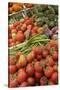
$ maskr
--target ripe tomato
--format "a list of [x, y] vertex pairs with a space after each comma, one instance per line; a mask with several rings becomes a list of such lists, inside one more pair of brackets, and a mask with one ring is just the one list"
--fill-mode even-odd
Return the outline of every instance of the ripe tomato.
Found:
[[18, 67], [18, 66], [22, 67], [26, 66], [27, 62], [26, 57], [24, 55], [20, 55], [20, 56], [17, 62], [16, 66]]
[[56, 72], [54, 72], [51, 77], [51, 80], [56, 84], [58, 81], [58, 73]]
[[17, 20], [13, 25], [15, 28], [20, 24], [19, 20], [18, 22]]
[[29, 76], [33, 76], [34, 74], [34, 66], [33, 68], [32, 64], [28, 64], [26, 68], [26, 71]]
[[42, 59], [42, 55], [36, 55], [37, 60], [40, 61]]
[[35, 83], [35, 79], [33, 77], [29, 77], [27, 80], [27, 81], [29, 85], [29, 86], [33, 86]]
[[9, 65], [8, 70], [10, 71], [8, 72], [12, 74], [15, 73], [17, 70], [16, 65]]
[[57, 51], [54, 51], [54, 52], [52, 56], [53, 60], [57, 61], [58, 59], [58, 55]]
[[17, 52], [16, 57], [17, 61], [19, 58], [21, 54], [22, 56], [22, 52], [18, 51], [20, 52]]
[[47, 78], [51, 77], [51, 76], [54, 71], [52, 67], [51, 66], [47, 66], [44, 70], [44, 73]]
[[16, 29], [12, 29], [11, 32], [12, 33], [17, 33], [17, 30]]
[[27, 25], [25, 23], [21, 26], [21, 30], [24, 31], [27, 29]]
[[10, 88], [12, 88], [17, 87], [18, 83], [16, 79], [12, 80], [10, 80], [8, 86]]
[[26, 20], [25, 23], [27, 25], [32, 24], [32, 18], [30, 18]]
[[36, 61], [34, 67], [36, 72], [41, 72], [42, 70], [42, 66], [38, 60], [37, 63]]
[[22, 33], [24, 32], [18, 32], [16, 36], [17, 41], [23, 42], [25, 38], [24, 34]]
[[41, 55], [42, 51], [43, 50], [39, 47], [33, 47], [32, 49], [35, 53], [35, 55]]
[[28, 82], [24, 81], [26, 82], [22, 82], [20, 85], [20, 87], [24, 87], [28, 86]]
[[9, 65], [14, 65], [16, 62], [16, 58], [13, 56], [9, 56], [8, 58], [9, 60], [8, 61]]
[[51, 66], [53, 66], [55, 63], [52, 57], [48, 56], [46, 59], [46, 65]]
[[22, 70], [18, 72], [17, 79], [18, 83], [20, 83], [24, 82], [27, 78], [27, 73], [24, 71]]
[[42, 54], [43, 58], [46, 58], [48, 55], [48, 51], [47, 50], [43, 50]]
[[53, 67], [54, 71], [58, 72], [58, 65], [56, 63]]
[[32, 25], [31, 24], [27, 26], [27, 30], [31, 30], [32, 29]]
[[36, 72], [35, 73], [35, 77], [36, 79], [40, 79], [42, 77], [42, 73]]
[[40, 85], [47, 85], [47, 77], [43, 76], [44, 77], [41, 77], [40, 81]]
[[26, 57], [28, 62], [30, 63], [34, 60], [35, 56], [34, 52], [32, 51], [26, 56], [28, 57]]

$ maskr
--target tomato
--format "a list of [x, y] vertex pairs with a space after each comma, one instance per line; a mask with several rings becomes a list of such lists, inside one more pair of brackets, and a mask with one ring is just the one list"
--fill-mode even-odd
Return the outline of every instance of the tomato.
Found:
[[42, 71], [42, 66], [38, 60], [36, 63], [35, 61], [34, 69], [35, 67], [35, 71], [40, 72]]
[[23, 70], [22, 70], [18, 72], [17, 79], [18, 83], [22, 83], [22, 82], [26, 81], [27, 77], [27, 73]]
[[19, 20], [18, 22], [17, 20], [13, 25], [15, 28], [20, 24]]
[[21, 26], [21, 30], [24, 31], [27, 29], [27, 25], [25, 23]]
[[18, 51], [20, 52], [17, 52], [16, 57], [17, 61], [19, 58], [21, 54], [22, 56], [22, 52]]
[[35, 53], [35, 55], [41, 55], [42, 53], [42, 49], [39, 47], [34, 47], [32, 48]]
[[44, 70], [44, 73], [47, 78], [51, 77], [51, 76], [54, 71], [52, 67], [51, 66], [47, 66]]
[[8, 70], [10, 71], [8, 72], [12, 74], [15, 73], [17, 70], [16, 65], [9, 65]]
[[13, 39], [8, 39], [8, 43], [10, 44], [13, 43]]
[[24, 34], [22, 33], [24, 32], [18, 32], [16, 36], [17, 41], [23, 42], [25, 38]]
[[53, 66], [55, 63], [52, 57], [48, 56], [46, 59], [46, 65], [51, 66]]
[[29, 17], [27, 15], [24, 19], [25, 21], [29, 19]]
[[16, 58], [13, 56], [9, 56], [9, 58], [7, 59], [9, 59], [8, 63], [10, 64], [8, 65], [14, 65], [16, 62]]
[[58, 55], [57, 51], [54, 51], [54, 52], [52, 56], [53, 60], [57, 61], [58, 59]]
[[32, 51], [26, 56], [28, 57], [26, 57], [28, 62], [30, 63], [34, 60], [35, 56], [34, 52]]
[[17, 87], [18, 83], [16, 79], [12, 80], [10, 80], [8, 87], [12, 88]]
[[35, 77], [36, 79], [40, 79], [42, 77], [42, 73], [36, 72], [35, 73]]
[[32, 25], [31, 24], [27, 26], [27, 30], [31, 30], [32, 29]]
[[50, 50], [51, 48], [49, 44], [48, 45], [47, 44], [45, 48], [48, 52], [49, 54], [50, 52]]
[[44, 77], [41, 77], [40, 81], [40, 85], [47, 85], [47, 77], [43, 76]]
[[26, 20], [25, 23], [27, 25], [32, 24], [32, 18], [30, 18]]
[[17, 33], [17, 30], [16, 29], [12, 29], [11, 32], [12, 33]]
[[56, 84], [58, 81], [58, 73], [56, 72], [54, 72], [51, 77], [51, 80]]
[[42, 59], [42, 55], [36, 55], [37, 60], [40, 61]]
[[11, 47], [15, 45], [15, 43], [11, 43], [9, 46]]
[[56, 63], [53, 67], [54, 71], [57, 71], [58, 73], [58, 67]]
[[35, 71], [34, 70], [34, 66], [33, 68], [32, 64], [28, 64], [26, 68], [26, 71], [29, 76], [33, 76]]
[[35, 79], [33, 77], [29, 77], [27, 80], [27, 81], [29, 85], [29, 86], [33, 86], [35, 83]]
[[12, 25], [14, 24], [11, 24], [8, 26], [9, 30], [15, 29], [16, 28]]
[[26, 66], [27, 62], [26, 57], [24, 55], [20, 55], [20, 56], [16, 65], [18, 68], [19, 66], [22, 67]]
[[45, 60], [43, 59], [40, 60], [40, 66], [41, 64], [42, 68], [45, 68]]
[[48, 55], [48, 51], [47, 50], [43, 50], [42, 54], [43, 58], [46, 58]]
[[22, 82], [20, 85], [20, 87], [24, 87], [28, 86], [28, 82], [24, 81], [26, 82]]

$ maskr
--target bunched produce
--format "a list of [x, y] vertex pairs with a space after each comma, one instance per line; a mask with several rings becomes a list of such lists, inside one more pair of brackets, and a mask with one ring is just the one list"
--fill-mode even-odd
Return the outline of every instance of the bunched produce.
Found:
[[9, 3], [8, 6], [8, 56], [8, 87], [12, 88], [19, 87], [39, 86], [45, 85], [43, 86], [50, 85], [57, 85], [58, 83], [58, 64], [59, 66], [58, 59], [58, 6], [48, 5], [31, 4], [19, 3]]
[[15, 56], [11, 56], [10, 54], [9, 59], [9, 87], [18, 87], [33, 86], [48, 85], [54, 85], [58, 84], [58, 44], [56, 40], [54, 41], [52, 40], [49, 42], [44, 46], [38, 46], [32, 47], [32, 50], [26, 55], [22, 54], [24, 53], [20, 51], [18, 53], [17, 52]]

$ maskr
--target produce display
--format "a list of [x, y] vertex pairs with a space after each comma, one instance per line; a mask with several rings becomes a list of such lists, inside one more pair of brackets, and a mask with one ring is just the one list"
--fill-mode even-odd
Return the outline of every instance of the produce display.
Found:
[[52, 40], [44, 46], [38, 46], [32, 47], [32, 49], [30, 53], [29, 52], [27, 56], [22, 53], [24, 52], [19, 51], [18, 54], [17, 52], [15, 56], [9, 56], [9, 68], [8, 66], [9, 70], [9, 87], [17, 87], [21, 86], [19, 87], [31, 86], [50, 85], [56, 84], [54, 85], [58, 84], [58, 45], [57, 40], [54, 41]]
[[12, 88], [15, 87], [25, 87], [34, 86], [51, 85], [57, 85], [58, 83], [58, 50], [58, 6], [48, 5], [39, 5], [35, 4], [15, 3], [10, 3], [8, 4], [9, 14], [7, 14], [11, 16], [8, 16], [8, 50], [9, 54], [8, 59], [8, 87]]
[[17, 3], [9, 3], [8, 8], [8, 13], [11, 14], [12, 14], [19, 11], [24, 9], [25, 8], [30, 8], [34, 5], [30, 4], [27, 4]]

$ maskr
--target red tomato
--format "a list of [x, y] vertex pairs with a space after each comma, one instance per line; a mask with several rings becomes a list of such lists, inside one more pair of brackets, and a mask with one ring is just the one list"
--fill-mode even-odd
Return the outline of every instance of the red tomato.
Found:
[[13, 39], [8, 39], [8, 43], [10, 44], [13, 43]]
[[32, 48], [35, 53], [35, 55], [41, 55], [42, 53], [42, 49], [39, 47], [34, 47]]
[[25, 23], [21, 26], [21, 30], [24, 31], [27, 29], [27, 25]]
[[17, 52], [16, 57], [17, 61], [19, 58], [21, 54], [22, 56], [22, 52], [18, 51], [20, 52]]
[[20, 85], [20, 87], [24, 87], [28, 86], [28, 82], [24, 81], [26, 82], [22, 82]]
[[17, 41], [23, 42], [25, 38], [24, 34], [22, 33], [24, 32], [18, 32], [16, 36]]
[[32, 24], [32, 18], [30, 18], [26, 20], [25, 23], [27, 25]]
[[48, 55], [48, 51], [47, 50], [43, 50], [42, 55], [45, 59]]
[[56, 72], [54, 72], [51, 77], [51, 80], [56, 84], [58, 81], [58, 73]]
[[34, 60], [35, 56], [34, 52], [32, 51], [26, 56], [28, 57], [26, 57], [28, 62], [30, 63]]
[[12, 29], [11, 32], [12, 33], [17, 33], [17, 30], [16, 29]]
[[57, 51], [54, 51], [54, 52], [52, 56], [53, 60], [57, 61], [58, 59], [58, 55]]
[[35, 77], [36, 79], [40, 79], [42, 77], [42, 73], [36, 72], [35, 73]]
[[8, 26], [9, 30], [15, 29], [16, 28], [12, 25], [14, 24], [11, 24]]
[[31, 30], [32, 29], [32, 25], [28, 25], [27, 28], [27, 30]]
[[39, 62], [42, 58], [42, 55], [37, 55], [36, 57]]
[[42, 67], [39, 61], [35, 62], [35, 63], [34, 67], [36, 72], [41, 72], [42, 71]]
[[56, 63], [53, 67], [54, 71], [58, 72], [58, 67]]
[[23, 71], [19, 71], [17, 77], [17, 79], [18, 83], [22, 83], [22, 82], [26, 81], [27, 77], [27, 73], [26, 72], [22, 70]]
[[7, 59], [9, 59], [8, 63], [10, 64], [8, 65], [14, 65], [16, 62], [16, 58], [13, 56], [9, 56], [9, 58]]
[[44, 77], [41, 77], [40, 81], [40, 85], [47, 85], [47, 77], [43, 76]]
[[8, 88], [11, 88], [17, 87], [18, 84], [16, 79], [12, 80], [11, 79], [8, 86], [10, 87]]
[[27, 81], [29, 85], [29, 86], [33, 86], [35, 83], [35, 79], [33, 77], [29, 77], [27, 80]]
[[13, 25], [15, 28], [20, 24], [19, 20], [18, 22], [17, 20]]
[[48, 56], [46, 59], [46, 65], [51, 66], [53, 66], [55, 63], [52, 57]]
[[26, 68], [26, 71], [29, 76], [33, 76], [34, 74], [34, 69], [32, 65], [33, 64], [28, 64]]
[[8, 67], [9, 73], [11, 73], [12, 74], [16, 72], [17, 68], [16, 69], [16, 65], [11, 65]]
[[47, 66], [44, 70], [44, 72], [45, 76], [49, 78], [50, 76], [51, 78], [51, 76], [54, 71], [52, 67], [51, 66]]

